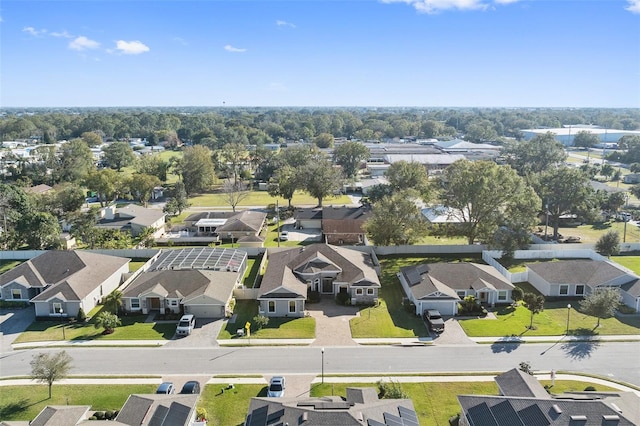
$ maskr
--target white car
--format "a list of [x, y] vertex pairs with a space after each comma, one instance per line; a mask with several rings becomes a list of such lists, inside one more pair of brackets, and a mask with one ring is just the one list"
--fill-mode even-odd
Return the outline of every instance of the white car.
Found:
[[271, 378], [267, 392], [267, 397], [283, 397], [285, 388], [285, 378], [282, 376], [276, 376]]
[[288, 241], [288, 236], [289, 238], [288, 231], [281, 231], [280, 234], [280, 238], [279, 236], [280, 241]]

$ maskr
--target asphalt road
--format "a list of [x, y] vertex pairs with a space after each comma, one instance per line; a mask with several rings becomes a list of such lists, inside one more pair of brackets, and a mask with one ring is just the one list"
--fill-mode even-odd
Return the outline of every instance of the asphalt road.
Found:
[[[455, 346], [385, 346], [325, 347], [323, 371], [327, 374], [390, 374], [394, 373], [504, 371], [516, 367], [523, 361], [529, 362], [534, 370], [541, 371], [559, 370], [594, 374], [631, 383], [640, 386], [640, 345], [636, 342], [560, 343], [546, 343], [506, 344]], [[152, 375], [253, 374], [321, 374], [322, 356], [320, 348], [310, 347], [175, 348], [70, 348], [66, 350], [74, 358], [72, 375], [148, 374]], [[0, 377], [29, 375], [32, 355], [44, 351], [59, 351], [59, 347], [48, 349], [18, 350], [0, 355]]]

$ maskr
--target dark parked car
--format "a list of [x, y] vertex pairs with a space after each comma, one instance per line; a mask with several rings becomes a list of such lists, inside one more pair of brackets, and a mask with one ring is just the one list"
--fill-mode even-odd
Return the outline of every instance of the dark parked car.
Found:
[[173, 394], [175, 390], [174, 388], [174, 384], [171, 382], [164, 382], [159, 385], [159, 386], [156, 391], [156, 394]]
[[200, 383], [196, 381], [187, 381], [183, 386], [180, 392], [180, 394], [199, 394], [200, 392]]
[[443, 332], [445, 327], [444, 321], [439, 311], [435, 310], [425, 310], [424, 313], [424, 318], [428, 325], [430, 330], [439, 333]]

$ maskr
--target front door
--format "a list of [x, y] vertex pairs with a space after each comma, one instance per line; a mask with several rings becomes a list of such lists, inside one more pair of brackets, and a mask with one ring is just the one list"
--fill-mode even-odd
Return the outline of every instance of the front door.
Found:
[[150, 306], [150, 308], [148, 309], [155, 310], [159, 310], [160, 308], [160, 299], [158, 298], [150, 298], [148, 299]]
[[481, 303], [486, 303], [487, 301], [487, 292], [480, 292], [479, 297], [480, 295], [479, 299]]
[[333, 280], [330, 278], [323, 278], [322, 283], [322, 293], [328, 294], [333, 293]]

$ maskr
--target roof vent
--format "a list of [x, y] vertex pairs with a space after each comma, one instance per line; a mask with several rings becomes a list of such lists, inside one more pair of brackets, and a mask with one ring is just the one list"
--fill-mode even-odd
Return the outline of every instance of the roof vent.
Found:
[[303, 412], [301, 418], [301, 422], [306, 422], [308, 419], [308, 412], [304, 411], [306, 412]]
[[552, 407], [554, 411], [556, 414], [560, 414], [562, 413], [562, 409], [556, 404], [555, 403]]
[[571, 415], [570, 417], [571, 421], [587, 421], [587, 416], [583, 415]]
[[605, 422], [608, 421], [619, 421], [620, 419], [621, 418], [617, 415], [603, 415], [603, 419]]

